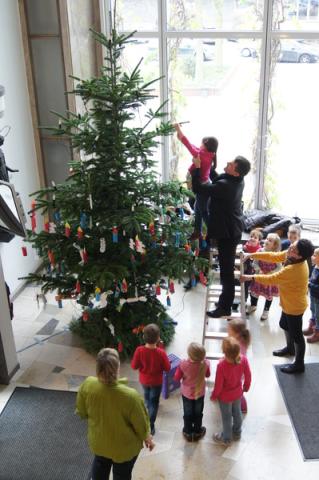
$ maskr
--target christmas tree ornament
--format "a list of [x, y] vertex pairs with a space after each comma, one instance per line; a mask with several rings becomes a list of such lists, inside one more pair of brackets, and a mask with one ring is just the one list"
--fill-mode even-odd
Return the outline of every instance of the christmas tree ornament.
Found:
[[79, 280], [77, 280], [76, 283], [75, 289], [77, 294], [79, 294], [81, 291], [81, 285]]
[[112, 239], [113, 243], [118, 243], [118, 230], [116, 226], [115, 225], [112, 229]]
[[170, 293], [173, 293], [171, 294], [175, 293], [175, 288], [173, 280], [169, 280], [169, 289]]
[[35, 207], [36, 209], [36, 204], [35, 200], [32, 200], [31, 205], [31, 226], [32, 232], [35, 232], [36, 228], [36, 223], [37, 225], [36, 218], [36, 212]]
[[50, 225], [49, 221], [48, 221], [44, 223], [44, 230], [49, 233], [50, 229]]
[[167, 295], [166, 300], [167, 306], [170, 307], [171, 306], [171, 302], [170, 297], [171, 296]]
[[82, 259], [84, 264], [86, 264], [88, 261], [88, 254], [85, 247], [84, 248], [82, 251], [81, 257]]
[[123, 293], [127, 293], [128, 289], [128, 287], [125, 277], [122, 282], [121, 289]]
[[206, 236], [203, 236], [201, 242], [201, 247], [202, 249], [206, 249], [207, 247], [207, 245]]
[[84, 233], [82, 228], [81, 227], [80, 225], [77, 229], [77, 236], [79, 240], [83, 239]]
[[187, 253], [190, 253], [191, 251], [191, 247], [188, 243], [186, 244], [185, 244], [184, 248]]
[[47, 273], [50, 274], [52, 273], [52, 269], [50, 263], [47, 267]]
[[68, 222], [66, 222], [64, 227], [65, 227], [64, 233], [67, 238], [69, 238], [71, 234], [71, 230], [70, 225]]
[[93, 201], [92, 194], [89, 194], [89, 198], [88, 196], [89, 201], [89, 205], [91, 210], [93, 210]]
[[117, 348], [119, 353], [122, 353], [123, 351], [123, 343], [121, 341], [118, 343], [118, 347]]
[[27, 247], [25, 246], [23, 246], [21, 247], [22, 253], [23, 256], [27, 256]]
[[200, 252], [198, 247], [196, 247], [194, 253], [195, 257], [198, 257], [199, 256], [199, 252]]
[[196, 285], [197, 283], [195, 274], [192, 274], [191, 277], [191, 285], [192, 287], [196, 287]]
[[61, 215], [60, 211], [55, 211], [53, 215], [54, 215], [54, 218], [55, 222], [59, 224], [61, 221]]
[[161, 289], [160, 284], [156, 284], [155, 292], [157, 296], [161, 295]]
[[81, 226], [82, 230], [85, 230], [88, 226], [88, 218], [86, 214], [87, 213], [81, 212], [80, 215], [80, 228]]
[[201, 283], [205, 286], [207, 285], [207, 279], [202, 271], [200, 271], [199, 274], [199, 279]]
[[84, 322], [87, 322], [89, 319], [89, 312], [86, 310], [85, 310], [82, 315], [82, 318]]
[[136, 235], [135, 240], [135, 247], [137, 251], [139, 251], [140, 245], [140, 241], [138, 235]]
[[101, 289], [98, 287], [96, 287], [95, 290], [95, 299], [98, 303], [101, 299]]
[[175, 237], [175, 247], [178, 247], [176, 248], [180, 247], [181, 234], [180, 232], [176, 232]]
[[52, 250], [48, 250], [48, 255], [49, 261], [52, 267], [56, 266], [55, 265], [55, 259], [54, 252]]
[[58, 304], [58, 308], [62, 308], [62, 297], [59, 295], [58, 294], [55, 298]]
[[123, 234], [122, 232], [124, 238], [126, 236], [126, 232], [123, 228]]
[[154, 237], [155, 235], [155, 227], [154, 222], [151, 222], [149, 225], [149, 231], [151, 236]]
[[49, 233], [53, 234], [56, 233], [56, 224], [53, 222], [49, 222]]
[[106, 241], [104, 237], [103, 237], [101, 238], [100, 239], [100, 253], [105, 253], [106, 249]]
[[181, 206], [179, 209], [179, 214], [181, 219], [184, 220], [184, 210]]
[[131, 250], [135, 250], [135, 243], [133, 239], [131, 237], [129, 240], [129, 247]]

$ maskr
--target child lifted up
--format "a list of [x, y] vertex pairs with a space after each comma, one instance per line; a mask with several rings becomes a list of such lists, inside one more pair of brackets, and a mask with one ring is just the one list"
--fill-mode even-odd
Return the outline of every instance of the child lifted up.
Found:
[[[205, 184], [210, 183], [211, 168], [214, 172], [217, 165], [217, 157], [216, 153], [218, 148], [218, 140], [214, 137], [204, 137], [200, 147], [197, 147], [191, 144], [182, 131], [179, 124], [174, 124], [177, 133], [177, 137], [185, 146], [194, 158], [199, 156], [201, 161], [200, 172], [200, 178], [201, 184]], [[193, 238], [200, 238], [202, 231], [202, 223], [203, 219], [207, 226], [208, 220], [207, 195], [200, 193], [196, 193], [195, 214], [195, 228]], [[187, 171], [190, 173], [196, 168], [193, 162]]]

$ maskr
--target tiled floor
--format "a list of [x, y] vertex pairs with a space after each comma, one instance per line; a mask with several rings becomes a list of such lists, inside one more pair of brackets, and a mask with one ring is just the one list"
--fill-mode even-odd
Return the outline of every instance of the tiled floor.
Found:
[[[205, 407], [204, 423], [207, 428], [206, 437], [196, 444], [185, 443], [181, 434], [182, 422], [182, 406], [180, 394], [176, 392], [161, 403], [157, 422], [156, 447], [152, 453], [143, 450], [134, 469], [134, 480], [202, 480], [206, 479], [231, 480], [283, 480], [299, 480], [302, 475], [309, 480], [319, 479], [319, 462], [304, 462], [279, 389], [272, 364], [282, 361], [271, 356], [272, 349], [282, 346], [283, 336], [278, 325], [279, 309], [277, 300], [272, 307], [269, 320], [263, 323], [259, 321], [263, 304], [261, 300], [258, 310], [248, 319], [252, 335], [252, 345], [248, 354], [253, 373], [252, 389], [247, 395], [249, 411], [244, 421], [242, 440], [226, 448], [213, 444], [212, 434], [220, 429], [221, 424], [218, 406], [209, 401], [210, 385], [208, 389]], [[47, 295], [48, 302], [45, 308], [41, 301], [38, 307], [35, 297], [39, 288], [28, 286], [14, 302], [15, 316], [13, 325], [20, 367], [9, 386], [0, 386], [0, 411], [2, 410], [16, 385], [32, 385], [44, 388], [76, 391], [85, 376], [95, 374], [95, 360], [81, 348], [81, 344], [68, 330], [68, 323], [72, 317], [77, 315], [77, 304], [64, 302], [63, 309], [58, 309], [53, 295]], [[181, 286], [177, 285], [176, 293], [172, 298], [171, 314], [178, 322], [175, 338], [167, 351], [184, 358], [188, 343], [193, 340], [201, 341], [205, 300], [205, 290], [201, 285], [185, 294]], [[121, 376], [127, 376], [131, 385], [139, 389], [137, 373], [131, 369], [127, 362], [121, 365]], [[308, 360], [313, 361], [319, 359], [319, 344], [307, 346]], [[226, 328], [226, 320], [212, 320], [213, 325], [222, 330]], [[218, 349], [220, 344], [215, 340], [209, 349]], [[214, 376], [214, 362], [212, 362], [213, 371], [212, 380]], [[305, 323], [308, 317], [305, 313]]]

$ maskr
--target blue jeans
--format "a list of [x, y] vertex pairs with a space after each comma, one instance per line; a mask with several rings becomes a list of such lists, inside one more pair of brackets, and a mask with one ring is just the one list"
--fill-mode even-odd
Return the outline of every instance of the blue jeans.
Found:
[[144, 390], [144, 400], [149, 414], [151, 430], [155, 427], [154, 426], [158, 410], [159, 405], [159, 401], [162, 387], [162, 385], [156, 386], [148, 386], [142, 385]]
[[197, 399], [189, 399], [182, 395], [184, 414], [184, 426], [183, 430], [186, 434], [199, 433], [201, 432], [203, 414], [204, 402], [204, 396]]
[[312, 317], [312, 318], [315, 322], [315, 328], [318, 332], [319, 330], [319, 298], [318, 298], [311, 296], [310, 297], [310, 306]]
[[112, 466], [113, 466], [113, 480], [131, 480], [132, 476], [132, 470], [134, 466], [137, 456], [128, 461], [120, 463], [113, 462], [112, 459], [95, 455], [92, 466], [92, 480], [108, 480]]
[[222, 419], [223, 428], [222, 437], [225, 442], [230, 442], [232, 439], [232, 434], [239, 436], [241, 435], [242, 418], [241, 407], [241, 398], [232, 402], [226, 403], [219, 400], [219, 403]]
[[208, 209], [208, 199], [209, 197], [205, 194], [201, 193], [197, 193], [196, 195], [195, 210], [195, 231], [199, 233], [200, 235], [202, 232], [202, 222], [204, 219], [204, 221], [207, 227], [208, 224], [208, 220], [209, 216]]

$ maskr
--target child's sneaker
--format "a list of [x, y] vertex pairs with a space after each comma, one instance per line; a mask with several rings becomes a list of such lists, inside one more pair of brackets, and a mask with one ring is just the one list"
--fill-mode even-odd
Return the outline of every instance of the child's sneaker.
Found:
[[221, 434], [217, 433], [216, 432], [213, 436], [213, 438], [214, 442], [221, 445], [226, 447], [230, 446], [231, 442], [230, 441], [226, 441], [223, 439]]
[[263, 321], [267, 320], [269, 315], [269, 311], [268, 310], [264, 310], [261, 316], [260, 320]]
[[232, 437], [234, 441], [239, 441], [241, 438], [241, 434], [234, 434], [233, 432], [233, 437]]
[[194, 434], [194, 441], [200, 440], [200, 439], [204, 437], [206, 433], [206, 427], [202, 426], [201, 429], [202, 430], [198, 433], [194, 433], [193, 436]]
[[193, 434], [190, 434], [183, 431], [183, 433], [182, 431], [184, 437], [188, 442], [192, 442], [193, 440]]
[[251, 305], [249, 305], [246, 310], [246, 314], [248, 315], [256, 311], [257, 310], [257, 306]]

